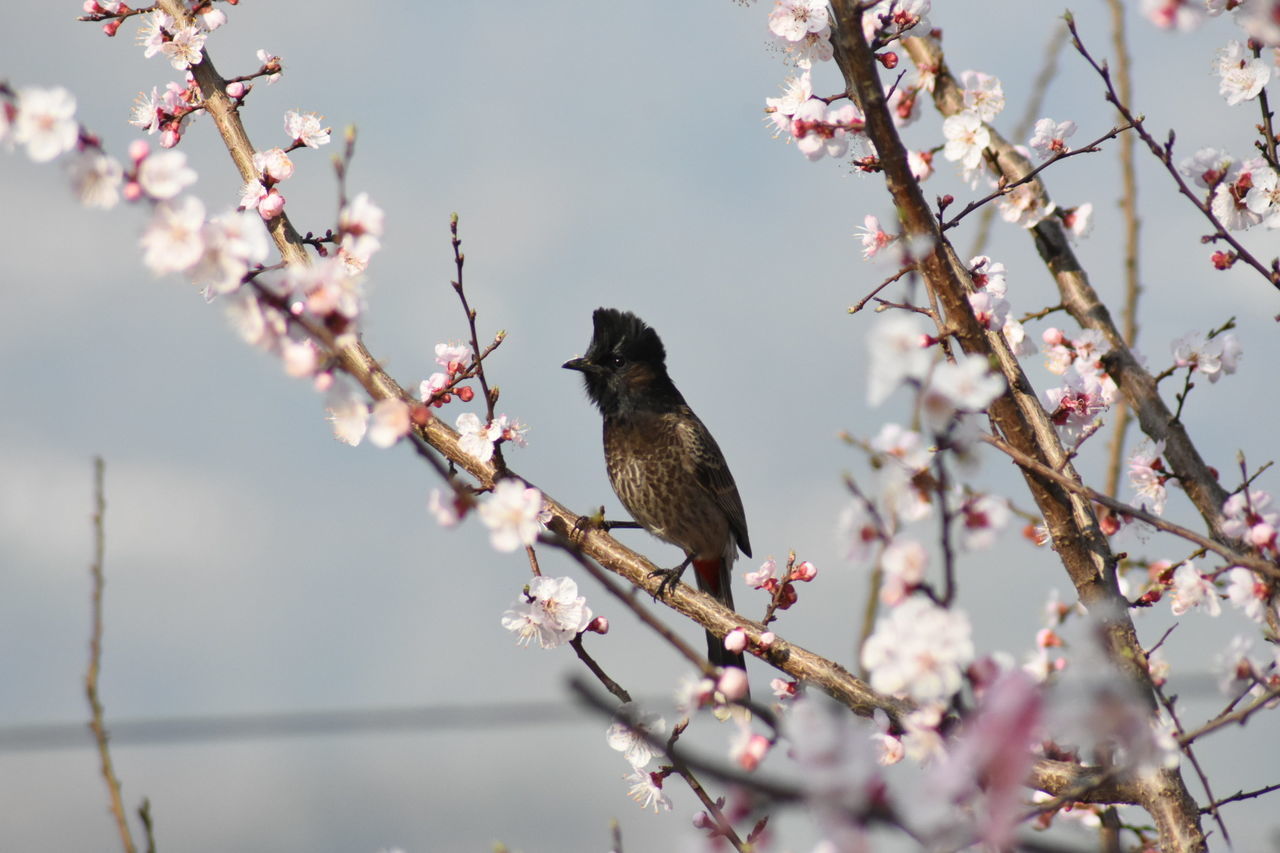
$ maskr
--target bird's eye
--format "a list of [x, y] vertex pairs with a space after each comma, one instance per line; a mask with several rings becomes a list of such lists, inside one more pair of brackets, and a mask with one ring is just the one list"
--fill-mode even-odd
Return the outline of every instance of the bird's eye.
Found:
[[619, 354], [612, 354], [606, 358], [606, 362], [609, 367], [618, 368], [625, 364], [625, 359]]

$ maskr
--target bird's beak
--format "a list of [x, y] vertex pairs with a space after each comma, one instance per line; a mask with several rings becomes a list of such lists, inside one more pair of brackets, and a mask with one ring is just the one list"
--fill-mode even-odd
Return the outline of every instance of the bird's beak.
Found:
[[591, 371], [594, 365], [590, 364], [585, 358], [574, 358], [564, 363], [562, 366], [565, 369], [575, 370], [586, 373]]

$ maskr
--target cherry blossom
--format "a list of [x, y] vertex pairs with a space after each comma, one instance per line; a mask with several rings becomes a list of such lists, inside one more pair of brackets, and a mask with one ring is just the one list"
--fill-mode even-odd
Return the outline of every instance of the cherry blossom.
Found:
[[943, 362], [934, 369], [921, 401], [922, 414], [931, 427], [937, 431], [943, 430], [957, 411], [975, 412], [983, 410], [1005, 390], [1005, 381], [1002, 375], [991, 371], [987, 358], [976, 354], [960, 354], [955, 363]]
[[1142, 12], [1150, 22], [1163, 29], [1176, 29], [1187, 31], [1196, 28], [1202, 22], [1204, 5], [1193, 0], [1142, 0]]
[[1113, 383], [1098, 374], [1088, 371], [1082, 371], [1073, 365], [1063, 374], [1064, 384], [1044, 391], [1045, 407], [1063, 439], [1070, 442], [1080, 439], [1095, 423], [1099, 414], [1106, 410], [1114, 396]]
[[990, 143], [990, 134], [980, 117], [974, 112], [967, 110], [944, 119], [943, 132], [945, 138], [944, 157], [950, 161], [959, 161], [966, 170], [975, 170], [981, 161], [983, 152]]
[[881, 566], [884, 572], [884, 578], [880, 593], [880, 599], [887, 606], [897, 606], [922, 584], [928, 564], [928, 553], [918, 541], [907, 539], [894, 539], [884, 550], [881, 557]]
[[777, 0], [775, 7], [769, 14], [768, 22], [770, 31], [777, 37], [793, 42], [801, 40], [810, 33], [819, 33], [829, 28], [830, 24], [827, 7], [825, 0]]
[[1244, 101], [1256, 98], [1269, 81], [1271, 76], [1271, 67], [1260, 58], [1252, 56], [1247, 47], [1235, 40], [1228, 42], [1226, 47], [1217, 52], [1216, 69], [1220, 77], [1219, 92], [1231, 107]]
[[928, 15], [931, 10], [931, 0], [881, 0], [864, 13], [862, 20], [865, 38], [869, 41], [878, 37], [882, 42], [911, 34], [926, 35], [930, 28]]
[[386, 448], [392, 446], [409, 432], [411, 426], [409, 406], [404, 402], [394, 398], [388, 398], [377, 401], [373, 406], [368, 431], [368, 441], [378, 448]]
[[149, 197], [160, 200], [172, 199], [189, 186], [195, 183], [198, 177], [196, 172], [187, 165], [186, 155], [179, 151], [161, 151], [146, 156], [137, 166], [137, 182], [141, 188]]
[[999, 532], [1006, 527], [1012, 515], [1008, 501], [1003, 498], [991, 495], [982, 495], [965, 501], [961, 509], [962, 526], [960, 532], [960, 546], [964, 549], [970, 551], [989, 548], [993, 545]]
[[[665, 732], [666, 722], [654, 712], [642, 712], [632, 703], [628, 702], [621, 705], [615, 713], [614, 720], [607, 732], [607, 740], [609, 747], [621, 753], [635, 771], [639, 771], [650, 763], [656, 752], [644, 735], [659, 737]], [[625, 722], [630, 718], [634, 723]]]
[[1242, 354], [1242, 350], [1235, 335], [1229, 332], [1221, 333], [1211, 338], [1198, 331], [1193, 331], [1182, 337], [1174, 340], [1171, 347], [1175, 364], [1179, 367], [1190, 367], [1195, 371], [1207, 376], [1211, 382], [1217, 382], [1222, 376], [1235, 373]]
[[266, 259], [269, 249], [267, 234], [258, 217], [248, 212], [228, 212], [210, 219], [202, 229], [203, 251], [200, 259], [189, 273], [194, 283], [202, 287], [205, 298], [210, 299], [229, 293], [240, 287], [244, 276], [252, 264], [260, 264]]
[[919, 181], [925, 181], [934, 174], [933, 151], [913, 151], [908, 151], [908, 165], [913, 176]]
[[1244, 230], [1259, 224], [1263, 218], [1247, 205], [1247, 197], [1253, 186], [1254, 172], [1261, 176], [1267, 168], [1265, 161], [1259, 157], [1247, 160], [1234, 166], [1223, 180], [1215, 186], [1210, 204], [1213, 213], [1225, 227], [1231, 230]]
[[1226, 572], [1227, 587], [1226, 595], [1230, 603], [1241, 610], [1247, 617], [1256, 622], [1264, 622], [1268, 599], [1270, 594], [1267, 586], [1255, 572], [1241, 567], [1233, 567]]
[[318, 259], [309, 266], [293, 265], [286, 269], [283, 282], [291, 296], [304, 300], [304, 308], [317, 316], [339, 320], [352, 321], [358, 317], [363, 308], [363, 279], [349, 272], [340, 258], [330, 257]]
[[921, 100], [918, 88], [910, 87], [899, 87], [894, 89], [889, 98], [889, 104], [890, 113], [895, 125], [900, 128], [909, 126], [917, 120], [921, 113]]
[[631, 782], [628, 795], [645, 809], [652, 807], [655, 814], [662, 810], [670, 811], [672, 807], [671, 801], [662, 790], [662, 777], [658, 774], [638, 770], [624, 777], [626, 781]]
[[[543, 523], [543, 500], [540, 492], [513, 479], [504, 479], [496, 485], [490, 498], [479, 506], [479, 514], [483, 522], [490, 530], [490, 542], [496, 550], [507, 552], [535, 544]], [[590, 610], [585, 610], [587, 615], [581, 626], [575, 629], [575, 633], [583, 630], [590, 621]], [[576, 585], [573, 589], [576, 596]]]
[[1091, 232], [1093, 224], [1092, 216], [1093, 210], [1093, 205], [1087, 202], [1073, 208], [1061, 209], [1057, 212], [1061, 218], [1068, 237], [1074, 243], [1087, 236]]
[[963, 668], [973, 660], [974, 654], [968, 617], [962, 611], [942, 609], [921, 595], [909, 598], [878, 620], [874, 631], [863, 646], [861, 663], [870, 673], [871, 686], [880, 692], [908, 696], [918, 702], [948, 699], [961, 688]]
[[87, 207], [105, 209], [110, 209], [118, 202], [123, 176], [123, 168], [117, 160], [96, 150], [86, 149], [70, 161], [69, 169], [71, 185], [78, 199]]
[[1280, 228], [1280, 176], [1275, 169], [1266, 166], [1253, 174], [1252, 186], [1245, 195], [1246, 208], [1260, 218], [1265, 227], [1273, 229]]
[[483, 462], [488, 462], [493, 456], [494, 444], [501, 432], [495, 432], [490, 425], [484, 424], [476, 414], [469, 412], [460, 414], [457, 418], [455, 425], [459, 435], [459, 447], [465, 452]]
[[205, 210], [199, 199], [190, 195], [174, 201], [164, 202], [157, 205], [150, 224], [140, 240], [144, 252], [143, 263], [156, 275], [184, 271], [198, 263], [204, 251], [203, 233]]
[[269, 178], [271, 182], [278, 182], [286, 180], [293, 175], [295, 168], [291, 160], [282, 148], [277, 147], [261, 151], [255, 152], [253, 156], [253, 165], [259, 174]]
[[1233, 158], [1228, 154], [1213, 148], [1201, 148], [1191, 157], [1183, 159], [1178, 166], [1182, 174], [1193, 179], [1196, 184], [1207, 189], [1213, 187], [1226, 177], [1234, 162]]
[[16, 143], [25, 146], [28, 155], [34, 162], [48, 162], [76, 146], [79, 135], [79, 125], [75, 118], [76, 100], [69, 91], [61, 87], [47, 89], [31, 87], [23, 89], [18, 93], [17, 114], [13, 121], [13, 138]]
[[784, 94], [777, 98], [767, 98], [765, 111], [767, 119], [774, 127], [775, 138], [782, 133], [792, 134], [792, 119], [802, 106], [812, 98], [812, 90], [810, 72], [806, 70], [799, 75], [788, 79], [784, 85]]
[[[579, 595], [576, 583], [569, 577], [538, 576], [532, 579], [523, 595], [502, 616], [501, 623], [503, 627], [517, 634], [517, 644], [527, 646], [536, 639], [541, 648], [548, 649], [557, 647], [570, 641], [587, 628], [593, 617], [584, 597]], [[513, 480], [505, 480], [498, 484], [510, 483], [521, 489], [520, 484]], [[486, 504], [481, 504], [480, 511], [483, 519]]]
[[1261, 490], [1249, 490], [1235, 493], [1224, 502], [1222, 530], [1225, 535], [1246, 541], [1255, 547], [1275, 551], [1277, 547], [1277, 529], [1280, 524], [1280, 513], [1269, 509], [1272, 501], [1271, 495]]
[[861, 115], [853, 104], [847, 103], [837, 106], [828, 105], [817, 99], [812, 99], [804, 103], [792, 118], [791, 131], [797, 143], [797, 147], [806, 158], [812, 161], [820, 160], [823, 156], [842, 157], [848, 149], [850, 132], [861, 132], [863, 123]]
[[342, 250], [365, 264], [381, 246], [379, 238], [383, 232], [384, 215], [382, 210], [372, 203], [367, 193], [360, 193], [343, 207], [339, 216], [339, 229], [342, 236]]
[[1129, 479], [1138, 496], [1137, 506], [1157, 515], [1163, 515], [1167, 493], [1165, 483], [1167, 476], [1163, 469], [1161, 458], [1164, 452], [1165, 444], [1164, 439], [1154, 443], [1149, 439], [1144, 439], [1131, 455], [1128, 462]]
[[997, 199], [997, 206], [1004, 221], [1026, 228], [1032, 228], [1056, 210], [1056, 204], [1050, 201], [1046, 201], [1033, 184], [1021, 184]]
[[184, 70], [193, 65], [199, 64], [203, 58], [202, 51], [207, 38], [207, 32], [195, 25], [174, 28], [166, 27], [170, 32], [171, 38], [161, 42], [160, 51], [168, 59], [175, 70]]
[[1008, 313], [1011, 305], [1006, 300], [989, 291], [981, 291], [974, 293], [968, 294], [968, 301], [978, 323], [988, 330], [999, 330], [1003, 329], [1008, 319]]
[[473, 354], [470, 345], [465, 343], [452, 342], [450, 343], [437, 343], [434, 348], [436, 362], [450, 374], [456, 374], [462, 371], [473, 358]]
[[331, 389], [326, 400], [326, 409], [334, 432], [335, 438], [351, 446], [358, 446], [366, 434], [369, 416], [369, 407], [361, 396], [345, 383], [337, 383]]
[[922, 435], [918, 432], [904, 428], [894, 423], [888, 423], [883, 425], [878, 435], [869, 442], [872, 449], [891, 458], [913, 473], [927, 466], [931, 461], [933, 452], [926, 444]]
[[1068, 153], [1071, 149], [1066, 145], [1065, 140], [1074, 134], [1077, 128], [1076, 123], [1072, 121], [1055, 122], [1052, 118], [1042, 118], [1035, 123], [1034, 134], [1028, 143], [1044, 160], [1062, 154]]
[[993, 262], [988, 256], [980, 255], [970, 259], [968, 265], [970, 276], [975, 288], [1003, 297], [1006, 295], [1007, 289], [1005, 264], [998, 262]]
[[1216, 587], [1210, 579], [1199, 572], [1191, 561], [1186, 561], [1175, 570], [1172, 580], [1171, 610], [1174, 615], [1182, 615], [1192, 608], [1201, 607], [1211, 616], [1217, 617], [1222, 611]]
[[894, 313], [886, 316], [873, 326], [867, 338], [870, 362], [867, 396], [868, 403], [873, 406], [879, 405], [906, 379], [918, 380], [924, 377], [932, 361], [932, 355], [926, 347], [926, 336], [919, 321], [912, 315], [904, 313]]
[[280, 57], [272, 54], [268, 51], [264, 49], [259, 49], [256, 53], [257, 58], [261, 62], [264, 69], [270, 72], [266, 78], [268, 85], [274, 84], [280, 79], [282, 66]]
[[984, 122], [991, 122], [1005, 107], [1005, 100], [1000, 80], [996, 77], [972, 70], [961, 72], [960, 79], [964, 88], [964, 102], [966, 111], [971, 111]]
[[869, 214], [864, 219], [864, 225], [859, 227], [854, 236], [860, 237], [862, 244], [862, 254], [864, 260], [869, 260], [876, 256], [878, 252], [893, 242], [895, 238], [884, 231], [881, 227], [878, 217]]
[[286, 134], [295, 142], [310, 148], [315, 149], [332, 141], [330, 128], [322, 128], [321, 123], [322, 116], [315, 113], [304, 113], [292, 109], [284, 114], [284, 126]]
[[[1248, 2], [1239, 2], [1228, 4], [1234, 8], [1234, 22], [1251, 38], [1265, 45], [1274, 46], [1280, 45], [1280, 4], [1275, 0], [1248, 0]], [[1210, 3], [1223, 3], [1225, 0], [1205, 0]]]
[[854, 498], [842, 513], [840, 517], [839, 527], [842, 541], [846, 543], [846, 557], [856, 563], [862, 563], [869, 559], [872, 547], [883, 539], [882, 534], [868, 503], [863, 498]]

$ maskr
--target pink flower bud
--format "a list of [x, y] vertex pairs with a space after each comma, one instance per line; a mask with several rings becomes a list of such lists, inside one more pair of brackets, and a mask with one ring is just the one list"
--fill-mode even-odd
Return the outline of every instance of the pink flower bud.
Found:
[[1062, 345], [1065, 340], [1065, 336], [1061, 330], [1055, 327], [1050, 327], [1045, 329], [1041, 336], [1044, 343], [1051, 346]]
[[263, 198], [257, 205], [258, 212], [265, 221], [269, 221], [280, 215], [285, 205], [285, 199], [277, 190], [273, 188]]
[[105, 35], [109, 37], [114, 37], [117, 33], [119, 28], [122, 23], [122, 19], [113, 19], [103, 23], [102, 30]]
[[150, 151], [150, 146], [145, 140], [139, 139], [131, 142], [128, 148], [128, 154], [134, 163], [139, 163], [149, 155]]
[[770, 648], [776, 640], [776, 633], [769, 631], [761, 634], [758, 639], [757, 642], [760, 647], [764, 649]]
[[171, 125], [165, 128], [161, 133], [160, 144], [162, 148], [169, 149], [175, 147], [181, 140], [180, 132]]
[[243, 82], [238, 81], [227, 84], [226, 92], [229, 97], [236, 99], [243, 98], [248, 90], [246, 86]]
[[92, 15], [100, 12], [101, 10], [96, 1], [97, 0], [85, 0], [82, 6], [83, 11], [88, 15]]
[[316, 391], [321, 392], [326, 392], [333, 386], [334, 378], [331, 372], [325, 371], [316, 374], [313, 380], [313, 385]]
[[762, 734], [753, 734], [749, 740], [746, 747], [738, 758], [739, 765], [748, 772], [754, 771], [770, 749], [770, 741]]
[[739, 700], [747, 695], [749, 684], [745, 670], [733, 666], [724, 668], [714, 688], [730, 701]]
[[770, 687], [775, 697], [779, 699], [787, 699], [796, 696], [798, 686], [796, 682], [778, 678], [773, 678], [770, 683]]
[[126, 201], [133, 202], [137, 201], [144, 195], [141, 186], [135, 181], [128, 181], [124, 186], [122, 190], [122, 194]]
[[735, 628], [726, 634], [723, 641], [724, 647], [728, 650], [736, 653], [740, 653], [746, 648], [747, 642], [747, 636], [745, 631], [741, 628]]
[[813, 564], [809, 561], [804, 561], [792, 568], [791, 575], [791, 579], [795, 581], [804, 582], [812, 581], [816, 577], [817, 571]]
[[604, 635], [608, 633], [609, 627], [609, 623], [607, 617], [596, 617], [590, 622], [585, 630]]

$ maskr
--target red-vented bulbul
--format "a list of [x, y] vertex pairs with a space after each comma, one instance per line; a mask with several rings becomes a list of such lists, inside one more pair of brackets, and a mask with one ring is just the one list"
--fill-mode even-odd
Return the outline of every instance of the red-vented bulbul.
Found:
[[[694, 565], [699, 587], [732, 609], [731, 568], [739, 550], [751, 557], [744, 509], [731, 472], [714, 438], [688, 405], [668, 375], [665, 364], [665, 350], [656, 332], [631, 313], [601, 307], [593, 313], [594, 333], [585, 356], [567, 361], [562, 367], [583, 372], [587, 394], [603, 414], [603, 438], [607, 470], [615, 493], [632, 517], [651, 534], [684, 550], [687, 559], [667, 576], [673, 584], [688, 564]], [[715, 665], [745, 668], [744, 655], [726, 650], [721, 640], [707, 632], [709, 658]]]

